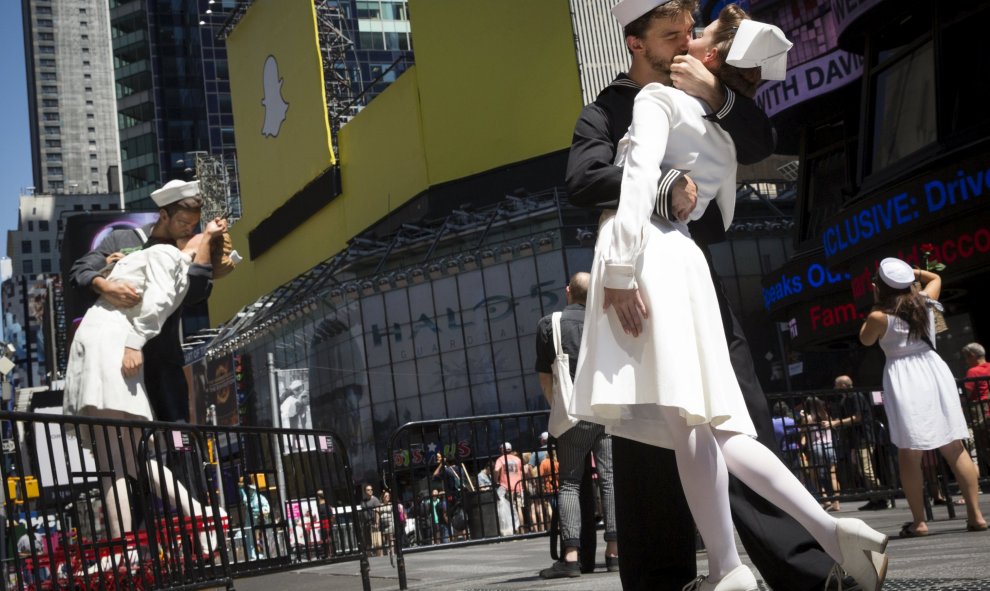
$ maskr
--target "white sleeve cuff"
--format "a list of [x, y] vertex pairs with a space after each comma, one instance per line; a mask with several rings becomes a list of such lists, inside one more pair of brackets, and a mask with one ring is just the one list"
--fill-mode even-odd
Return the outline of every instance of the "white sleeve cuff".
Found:
[[125, 347], [138, 350], [142, 350], [146, 342], [146, 339], [132, 330], [130, 330], [125, 340]]
[[605, 287], [612, 289], [635, 289], [638, 287], [635, 276], [635, 269], [634, 265], [627, 264], [605, 263]]

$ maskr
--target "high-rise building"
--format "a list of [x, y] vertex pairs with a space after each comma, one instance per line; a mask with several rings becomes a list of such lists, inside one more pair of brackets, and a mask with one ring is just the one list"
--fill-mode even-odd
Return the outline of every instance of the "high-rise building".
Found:
[[50, 0], [22, 0], [22, 6], [34, 184], [37, 192], [56, 195], [63, 194], [115, 193], [119, 191], [119, 149], [115, 109], [107, 0], [76, 0], [70, 3]]
[[17, 370], [11, 378], [18, 386], [38, 386], [47, 384], [62, 375], [67, 360], [66, 321], [60, 272], [62, 244], [66, 220], [70, 217], [90, 212], [119, 210], [119, 195], [115, 193], [40, 195], [27, 193], [20, 196], [17, 229], [7, 232], [7, 251], [12, 265], [10, 277], [4, 280], [2, 292], [3, 341], [14, 345]]
[[212, 29], [201, 25], [202, 15], [234, 7], [234, 0], [177, 0], [166, 3], [137, 0], [109, 0], [109, 16], [119, 125], [124, 201], [128, 209], [153, 208], [150, 193], [170, 179], [187, 177], [195, 166], [193, 153], [204, 152], [215, 157], [233, 154], [233, 126], [224, 46]]

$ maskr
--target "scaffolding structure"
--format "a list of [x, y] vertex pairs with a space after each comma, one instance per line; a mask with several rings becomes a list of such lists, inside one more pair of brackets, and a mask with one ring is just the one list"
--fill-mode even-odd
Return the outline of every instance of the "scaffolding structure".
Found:
[[236, 159], [233, 155], [214, 155], [207, 152], [194, 152], [195, 174], [200, 184], [200, 190], [204, 200], [204, 206], [202, 212], [202, 218], [208, 220], [217, 217], [224, 217], [232, 222], [241, 216], [240, 200], [236, 197], [237, 193], [235, 183], [237, 178]]
[[347, 15], [339, 0], [315, 0], [318, 34], [321, 53], [328, 112], [333, 148], [336, 156], [338, 142], [336, 141], [340, 128], [355, 115], [359, 108], [355, 102], [354, 87], [363, 88], [362, 76], [359, 68], [349, 67], [348, 62], [355, 65], [354, 43], [347, 31], [348, 27]]

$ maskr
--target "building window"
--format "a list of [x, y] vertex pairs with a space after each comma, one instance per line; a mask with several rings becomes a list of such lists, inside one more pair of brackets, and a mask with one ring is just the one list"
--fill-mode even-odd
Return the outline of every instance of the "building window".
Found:
[[93, 90], [93, 88], [91, 87], [86, 87], [84, 88], [85, 92], [87, 92], [91, 93]]
[[44, 45], [40, 45], [39, 48], [39, 53], [42, 54], [54, 54], [55, 50], [54, 46]]
[[50, 259], [43, 259], [41, 262], [41, 273], [52, 273], [52, 264]]
[[36, 6], [36, 14], [47, 15], [51, 15], [52, 13], [52, 8], [49, 6]]
[[49, 187], [53, 190], [60, 190], [64, 188], [64, 184], [63, 181], [57, 180], [50, 180], [49, 183]]
[[42, 72], [40, 78], [43, 81], [57, 81], [57, 74], [54, 72]]
[[82, 40], [87, 40], [89, 39], [89, 35], [87, 34], [82, 34], [81, 37]]
[[83, 205], [81, 204], [74, 204], [73, 207], [73, 211], [83, 211]]
[[385, 46], [383, 34], [380, 32], [359, 32], [359, 39], [360, 49], [365, 50], [384, 50]]
[[45, 108], [56, 108], [60, 105], [57, 99], [46, 99], [48, 98], [42, 100], [42, 106]]
[[362, 19], [381, 19], [381, 9], [378, 1], [356, 1], [357, 18]]
[[56, 152], [54, 153], [50, 153], [45, 156], [47, 162], [51, 162], [60, 163], [62, 160], [61, 154]]
[[38, 39], [42, 41], [54, 41], [54, 33], [50, 32], [38, 32]]
[[91, 51], [90, 50], [88, 47], [82, 47], [81, 49], [82, 53], [87, 54]]
[[91, 65], [91, 62], [88, 60], [84, 60], [83, 62], [83, 66], [87, 67]]
[[45, 139], [45, 148], [61, 148], [61, 141], [57, 139]]
[[22, 262], [22, 274], [26, 275], [30, 275], [34, 273], [34, 268], [33, 261], [29, 259]]
[[63, 173], [63, 168], [59, 166], [48, 166], [47, 169], [47, 174], [50, 175], [61, 176]]
[[98, 211], [102, 210], [102, 208], [100, 204], [98, 203], [96, 203], [92, 205], [92, 210], [94, 211]]
[[30, 219], [27, 223], [28, 232], [33, 232], [34, 230], [34, 222], [31, 220]]
[[934, 142], [937, 138], [935, 92], [935, 77], [933, 44], [929, 42], [902, 57], [876, 74], [874, 104], [873, 155], [872, 170], [876, 172]]
[[49, 94], [54, 95], [58, 93], [57, 90], [57, 86], [49, 85], [43, 85], [42, 88], [42, 94]]
[[45, 126], [44, 128], [46, 136], [47, 135], [59, 135], [60, 131], [60, 127], [58, 126]]
[[81, 27], [87, 27], [88, 25], [88, 21], [83, 20], [79, 23]]
[[51, 252], [51, 241], [46, 239], [42, 239], [39, 244], [40, 248], [40, 253], [47, 254]]
[[39, 231], [47, 232], [50, 228], [50, 224], [48, 220], [40, 220], [39, 223]]
[[88, 127], [87, 130], [90, 133], [95, 133], [96, 131], [95, 127]]
[[94, 148], [96, 147], [96, 141], [94, 140], [88, 140], [89, 147], [90, 146]]
[[29, 240], [22, 240], [21, 245], [21, 254], [31, 254], [33, 250], [32, 246], [32, 242]]
[[85, 102], [86, 106], [90, 106], [90, 107], [94, 105], [94, 101], [92, 100], [86, 100]]
[[80, 15], [84, 15], [87, 13], [87, 9], [85, 8], [79, 8], [79, 13]]
[[90, 169], [90, 173], [94, 175], [100, 174], [99, 173], [99, 169], [96, 167], [91, 167]]
[[55, 112], [53, 113], [44, 113], [44, 120], [50, 122], [59, 122], [60, 118], [59, 113]]
[[37, 20], [37, 24], [40, 28], [41, 27], [53, 28], [53, 20], [51, 19], [44, 19], [40, 18], [38, 19]]
[[56, 59], [52, 58], [41, 58], [40, 63], [42, 67], [56, 67], [57, 63]]
[[98, 157], [98, 155], [94, 153], [90, 153], [89, 158], [90, 156], [90, 160], [96, 160]]
[[91, 74], [87, 73], [84, 74], [84, 79], [87, 80], [91, 80], [92, 76]]
[[95, 114], [91, 113], [87, 113], [85, 117], [89, 120], [95, 120]]

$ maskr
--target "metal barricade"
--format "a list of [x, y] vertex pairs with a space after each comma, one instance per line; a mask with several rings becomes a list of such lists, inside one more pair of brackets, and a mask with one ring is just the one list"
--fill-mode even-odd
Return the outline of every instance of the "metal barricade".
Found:
[[112, 420], [31, 413], [0, 412], [5, 433], [12, 433], [13, 450], [0, 465], [9, 535], [16, 547], [12, 564], [3, 574], [12, 587], [29, 591], [56, 589], [117, 590], [232, 588], [234, 575], [253, 575], [318, 563], [360, 561], [363, 587], [370, 591], [370, 576], [366, 550], [359, 536], [363, 515], [356, 510], [354, 485], [347, 453], [339, 438], [331, 432], [237, 427], [202, 427], [170, 423]]
[[[556, 475], [528, 477], [523, 458], [529, 454], [545, 455], [548, 450], [539, 448], [539, 434], [546, 430], [548, 411], [525, 412], [412, 422], [401, 426], [387, 439], [391, 457], [386, 461], [385, 480], [389, 485], [393, 501], [390, 507], [396, 534], [393, 538], [400, 588], [406, 589], [404, 554], [443, 547], [458, 546], [546, 535], [549, 519], [533, 518], [543, 514], [545, 484], [541, 478], [556, 480]], [[366, 540], [377, 539], [370, 527], [365, 533]], [[529, 511], [539, 503], [540, 513]], [[497, 470], [504, 476], [500, 479], [496, 477]]]

